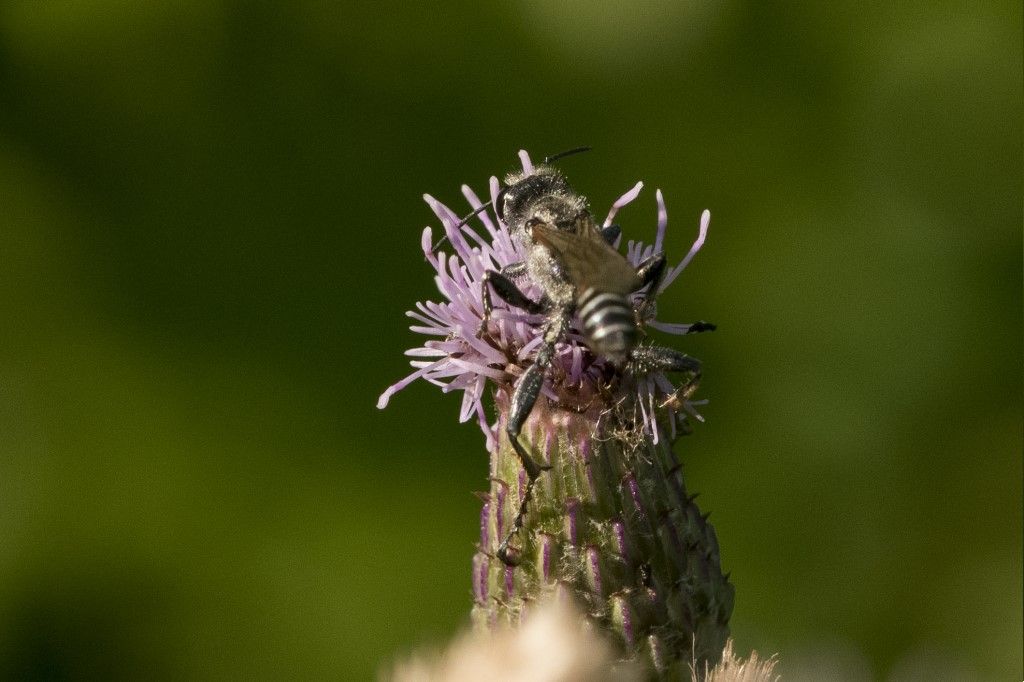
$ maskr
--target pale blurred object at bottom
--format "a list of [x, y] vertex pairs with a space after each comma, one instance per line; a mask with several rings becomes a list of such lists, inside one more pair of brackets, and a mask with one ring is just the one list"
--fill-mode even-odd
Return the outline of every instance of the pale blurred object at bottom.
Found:
[[[645, 679], [638, 666], [616, 660], [613, 649], [576, 609], [560, 600], [553, 600], [529, 614], [521, 628], [501, 630], [495, 633], [467, 633], [457, 639], [442, 654], [416, 654], [411, 660], [397, 664], [391, 672], [381, 677], [396, 682], [579, 682], [589, 681], [610, 682], [631, 682]], [[721, 663], [709, 672], [704, 679], [708, 682], [776, 682], [779, 678], [772, 673], [777, 662], [773, 657], [762, 661], [754, 651], [748, 660], [742, 661], [734, 655], [731, 640], [725, 647]]]

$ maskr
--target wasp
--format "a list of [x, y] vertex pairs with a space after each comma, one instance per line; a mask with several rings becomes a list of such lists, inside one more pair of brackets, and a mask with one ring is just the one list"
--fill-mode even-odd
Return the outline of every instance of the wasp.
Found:
[[[573, 191], [563, 175], [550, 164], [552, 159], [588, 149], [581, 148], [548, 158], [531, 173], [509, 175], [495, 202], [495, 212], [527, 250], [526, 259], [486, 273], [482, 283], [483, 317], [478, 335], [485, 334], [493, 305], [491, 292], [513, 307], [544, 316], [543, 341], [528, 369], [515, 382], [506, 427], [507, 436], [528, 475], [528, 483], [516, 520], [496, 554], [508, 566], [517, 563], [517, 552], [510, 552], [510, 542], [522, 526], [535, 481], [548, 467], [537, 462], [519, 442], [520, 433], [538, 398], [557, 344], [564, 339], [578, 314], [584, 339], [593, 354], [606, 358], [616, 372], [681, 371], [689, 376], [684, 394], [694, 391], [701, 375], [701, 362], [673, 349], [641, 344], [643, 321], [647, 319], [666, 269], [664, 253], [655, 253], [635, 267], [613, 247], [621, 231], [618, 226], [599, 227], [589, 211], [587, 200]], [[543, 291], [540, 300], [531, 300], [515, 283], [527, 277]], [[709, 331], [716, 327], [700, 321], [690, 331]], [[638, 292], [641, 298], [637, 306], [631, 301]]]

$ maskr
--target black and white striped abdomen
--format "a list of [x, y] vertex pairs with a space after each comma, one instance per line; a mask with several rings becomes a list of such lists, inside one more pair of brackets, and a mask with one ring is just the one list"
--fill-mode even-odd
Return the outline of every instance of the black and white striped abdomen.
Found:
[[632, 307], [626, 297], [610, 292], [604, 292], [590, 288], [585, 291], [579, 301], [578, 312], [583, 325], [583, 331], [593, 352], [607, 358], [614, 364], [620, 366], [625, 363], [638, 338], [638, 332]]

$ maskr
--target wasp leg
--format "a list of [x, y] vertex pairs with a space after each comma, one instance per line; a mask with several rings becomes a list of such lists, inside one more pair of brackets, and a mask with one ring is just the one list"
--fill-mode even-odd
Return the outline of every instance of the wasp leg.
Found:
[[511, 529], [500, 544], [497, 553], [498, 558], [508, 566], [518, 565], [519, 557], [510, 552], [510, 541], [521, 529], [536, 480], [544, 470], [550, 469], [549, 465], [539, 464], [532, 458], [519, 441], [519, 435], [539, 396], [546, 371], [552, 360], [556, 343], [565, 335], [571, 320], [571, 310], [563, 310], [550, 322], [545, 334], [545, 343], [538, 352], [533, 363], [517, 382], [511, 401], [506, 431], [511, 444], [521, 460], [528, 477], [526, 488], [516, 517]]
[[699, 385], [702, 373], [702, 365], [700, 361], [671, 348], [655, 346], [641, 346], [633, 349], [630, 358], [635, 373], [644, 374], [654, 371], [662, 371], [688, 373], [689, 377], [675, 393], [684, 400], [692, 396]]
[[691, 324], [685, 334], [691, 334], [717, 330], [717, 326], [713, 323], [707, 322], [702, 320]]
[[659, 346], [639, 346], [634, 348], [630, 356], [631, 361], [641, 372], [660, 371], [685, 372], [700, 375], [702, 366], [700, 361], [673, 349]]
[[505, 266], [499, 271], [490, 270], [485, 272], [481, 287], [483, 307], [483, 315], [477, 336], [481, 336], [486, 329], [493, 307], [491, 296], [491, 288], [495, 291], [502, 300], [515, 307], [523, 309], [531, 313], [536, 314], [543, 311], [542, 305], [529, 299], [515, 284], [512, 280], [525, 274], [527, 270], [525, 262], [519, 262]]
[[637, 309], [637, 318], [642, 323], [648, 320], [649, 316], [653, 315], [653, 306], [658, 293], [658, 289], [664, 277], [666, 265], [666, 260], [663, 253], [657, 253], [649, 257], [640, 263], [637, 268], [637, 275], [641, 283], [639, 289], [647, 288]]
[[608, 226], [600, 228], [601, 235], [609, 245], [613, 245], [621, 234], [621, 227], [617, 224], [613, 224]]
[[518, 557], [509, 554], [510, 542], [522, 527], [528, 504], [531, 499], [534, 485], [541, 472], [550, 467], [538, 463], [532, 458], [519, 441], [519, 435], [523, 426], [538, 398], [553, 351], [553, 345], [543, 347], [538, 354], [536, 360], [518, 380], [511, 401], [506, 431], [510, 443], [521, 460], [528, 479], [523, 497], [516, 517], [511, 529], [501, 543], [497, 551], [498, 558], [507, 565], [518, 565]]
[[[637, 269], [637, 274], [641, 281], [640, 289], [650, 285], [637, 309], [638, 320], [642, 323], [648, 321], [653, 315], [653, 308], [658, 291], [665, 274], [666, 262], [664, 255], [660, 253], [653, 255], [641, 262]], [[709, 331], [713, 331], [717, 328], [715, 324], [701, 320], [691, 324], [685, 334], [691, 334]]]
[[520, 378], [516, 385], [511, 401], [507, 429], [509, 440], [519, 456], [531, 481], [535, 479], [545, 467], [535, 462], [523, 447], [518, 438], [523, 426], [538, 398], [543, 382], [545, 372], [550, 363], [551, 353], [546, 353], [546, 348], [538, 356], [535, 362]]
[[664, 276], [666, 261], [665, 257], [663, 253], [658, 253], [652, 255], [640, 263], [637, 267], [637, 274], [641, 282], [640, 289], [651, 283], [651, 287], [648, 290], [648, 297], [656, 293], [656, 290]]

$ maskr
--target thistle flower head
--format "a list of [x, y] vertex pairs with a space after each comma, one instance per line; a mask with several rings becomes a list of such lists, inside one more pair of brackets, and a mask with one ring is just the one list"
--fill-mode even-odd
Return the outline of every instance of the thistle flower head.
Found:
[[[516, 241], [495, 210], [501, 184], [495, 176], [490, 178], [488, 208], [471, 188], [463, 184], [462, 193], [472, 209], [479, 212], [475, 223], [462, 224], [458, 213], [428, 194], [423, 197], [441, 222], [452, 252], [433, 250], [433, 229], [426, 227], [420, 241], [427, 261], [433, 269], [441, 300], [419, 302], [406, 314], [415, 321], [410, 329], [429, 338], [406, 352], [415, 371], [390, 387], [379, 397], [378, 408], [386, 407], [391, 396], [419, 378], [441, 387], [444, 392], [462, 391], [461, 422], [476, 419], [487, 440], [488, 451], [496, 448], [496, 425], [489, 423], [484, 404], [488, 381], [501, 389], [509, 389], [530, 363], [543, 338], [544, 315], [531, 315], [496, 298], [487, 326], [480, 333], [483, 316], [482, 285], [485, 273], [526, 259], [528, 246]], [[581, 407], [607, 395], [608, 381], [615, 371], [607, 360], [589, 350], [577, 319], [563, 342], [559, 343], [541, 392], [557, 404]], [[613, 399], [617, 407], [631, 411], [638, 426], [657, 443], [660, 436], [659, 422], [668, 426], [670, 438], [687, 413], [700, 421], [694, 406], [702, 403], [680, 395], [677, 387], [662, 371], [626, 372]], [[662, 249], [667, 226], [667, 213], [661, 190], [656, 192], [658, 214], [656, 235], [653, 244], [629, 240], [625, 257], [635, 266]], [[668, 270], [656, 293], [661, 294], [672, 284], [704, 243], [711, 213], [702, 212], [698, 237], [684, 259]], [[656, 319], [656, 306], [647, 306], [642, 324], [672, 334], [687, 334], [691, 325], [664, 322]], [[620, 209], [635, 200], [644, 185], [640, 182], [614, 202], [603, 224], [609, 226]], [[542, 293], [535, 284], [523, 282], [523, 293], [537, 301]], [[522, 174], [529, 175], [536, 171], [526, 152], [521, 150]]]

